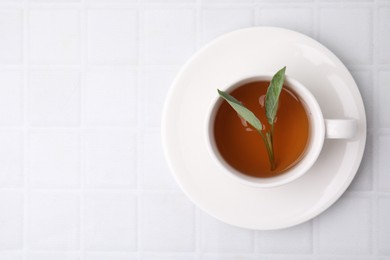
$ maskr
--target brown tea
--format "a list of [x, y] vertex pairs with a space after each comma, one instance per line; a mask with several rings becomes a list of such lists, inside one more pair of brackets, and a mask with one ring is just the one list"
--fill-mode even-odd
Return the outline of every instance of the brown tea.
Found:
[[[226, 162], [241, 173], [255, 177], [270, 177], [278, 175], [282, 173], [297, 163], [303, 155], [308, 142], [310, 131], [308, 116], [304, 104], [291, 89], [284, 85], [279, 98], [279, 105], [274, 126], [273, 141], [276, 167], [272, 172], [271, 170], [267, 152], [263, 141], [259, 133], [237, 114], [228, 103], [224, 101], [217, 110], [214, 125], [214, 136], [217, 148]], [[230, 94], [241, 102], [259, 118], [263, 125], [263, 130], [267, 132], [270, 128], [265, 113], [265, 96], [270, 82], [263, 81], [261, 82], [253, 82], [245, 84], [233, 90]]]

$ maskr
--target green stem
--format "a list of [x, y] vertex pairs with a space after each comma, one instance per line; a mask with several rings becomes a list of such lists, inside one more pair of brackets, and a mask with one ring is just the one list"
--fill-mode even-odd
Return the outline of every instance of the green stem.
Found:
[[274, 151], [273, 138], [274, 128], [274, 124], [273, 122], [271, 126], [270, 139], [270, 146], [272, 153], [273, 157], [272, 162], [273, 162], [273, 166], [271, 166], [271, 170], [274, 170], [276, 167], [276, 165], [274, 157]]
[[268, 137], [267, 139], [261, 131], [258, 131], [262, 138], [264, 142], [268, 155], [271, 168], [271, 170], [274, 170], [276, 167], [274, 158], [273, 147], [271, 143], [270, 144], [271, 140], [270, 136], [267, 132], [267, 137]]

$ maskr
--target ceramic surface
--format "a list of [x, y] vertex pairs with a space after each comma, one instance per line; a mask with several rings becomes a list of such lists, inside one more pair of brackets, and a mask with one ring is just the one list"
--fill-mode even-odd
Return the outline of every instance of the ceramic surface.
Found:
[[[163, 141], [166, 157], [174, 177], [188, 197], [199, 207], [211, 215], [227, 223], [244, 228], [264, 230], [283, 228], [299, 224], [316, 216], [325, 210], [337, 200], [348, 187], [355, 175], [361, 161], [365, 145], [366, 135], [366, 119], [363, 103], [357, 87], [350, 73], [338, 58], [326, 48], [311, 38], [293, 31], [270, 27], [254, 27], [233, 32], [219, 38], [209, 44], [192, 57], [179, 73], [173, 84], [165, 105], [162, 128]], [[216, 95], [216, 89], [257, 73], [275, 71], [284, 66], [288, 66], [287, 75], [296, 79], [306, 86], [316, 98], [325, 118], [356, 118], [358, 128], [356, 138], [352, 140], [325, 140], [324, 146], [316, 163], [304, 176], [288, 184], [278, 187], [264, 189], [251, 187], [241, 183], [226, 175], [211, 158], [208, 152], [204, 132], [207, 122], [207, 112]]]

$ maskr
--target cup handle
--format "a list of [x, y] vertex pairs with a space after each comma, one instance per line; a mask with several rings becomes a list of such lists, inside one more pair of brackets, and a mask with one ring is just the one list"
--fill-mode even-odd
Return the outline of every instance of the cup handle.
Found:
[[325, 119], [325, 123], [326, 133], [325, 137], [328, 139], [350, 139], [354, 138], [357, 132], [357, 121], [354, 119]]

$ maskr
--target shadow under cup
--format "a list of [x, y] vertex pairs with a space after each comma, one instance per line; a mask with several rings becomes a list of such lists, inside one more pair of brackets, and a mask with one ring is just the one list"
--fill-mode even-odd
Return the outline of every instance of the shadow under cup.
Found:
[[[265, 177], [254, 176], [239, 170], [226, 160], [218, 145], [215, 134], [216, 118], [224, 101], [226, 104], [223, 106], [228, 106], [226, 101], [216, 95], [208, 115], [207, 130], [207, 141], [210, 154], [213, 160], [219, 167], [224, 172], [239, 181], [248, 185], [265, 188], [286, 184], [298, 178], [308, 171], [317, 159], [322, 148], [325, 136], [325, 130], [324, 119], [320, 108], [314, 96], [299, 82], [291, 78], [286, 76], [284, 85], [285, 91], [290, 91], [298, 97], [304, 108], [307, 119], [308, 129], [307, 140], [301, 154], [296, 159], [292, 166], [285, 169], [276, 174]], [[237, 136], [230, 136], [229, 142], [233, 143], [242, 141], [244, 135], [252, 135], [251, 145], [265, 150], [265, 146], [259, 134], [244, 121], [246, 120], [241, 119], [235, 114], [237, 120], [236, 127], [242, 127], [243, 135]], [[221, 90], [223, 90], [235, 96], [238, 100], [243, 101], [233, 94], [240, 88], [254, 85], [261, 82], [268, 82], [272, 79], [272, 75], [264, 75], [260, 76], [250, 77], [239, 81]], [[244, 103], [250, 110], [254, 112], [259, 109], [263, 101], [259, 93], [255, 93], [256, 99], [253, 103], [257, 102], [256, 106]], [[263, 114], [255, 113], [266, 128], [264, 121], [267, 122], [264, 111]], [[240, 156], [240, 151], [237, 151], [237, 158], [234, 158], [236, 164]], [[234, 131], [226, 125], [223, 131]], [[234, 109], [229, 107], [229, 113], [235, 113]], [[268, 163], [268, 155], [265, 155], [265, 159]], [[293, 123], [293, 118], [288, 119]], [[237, 126], [240, 122], [243, 125]], [[278, 126], [276, 122], [275, 129]]]

